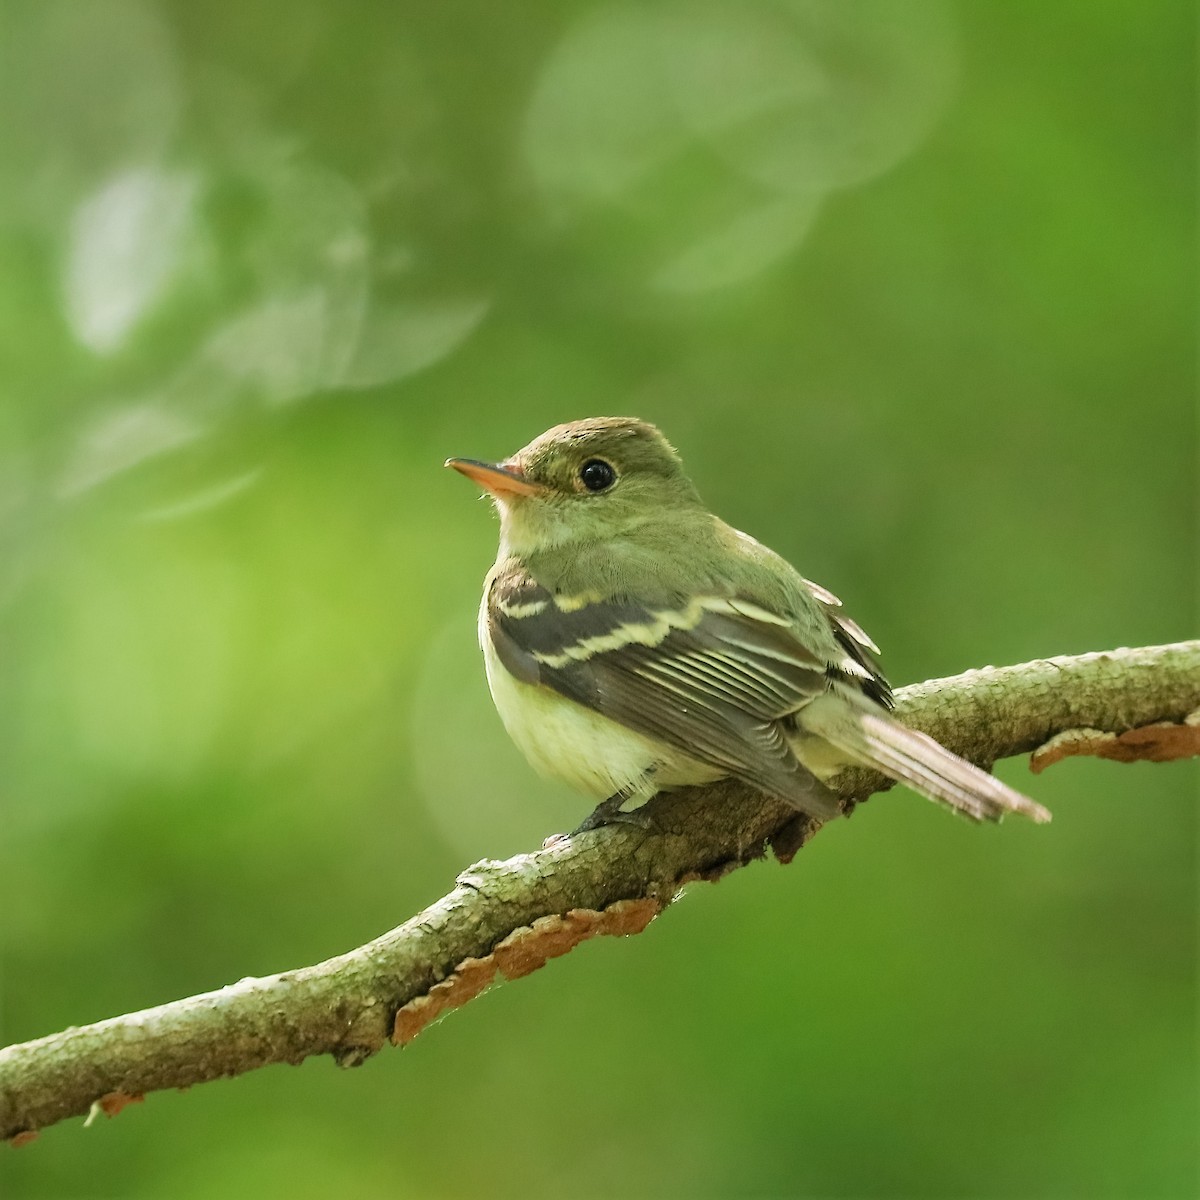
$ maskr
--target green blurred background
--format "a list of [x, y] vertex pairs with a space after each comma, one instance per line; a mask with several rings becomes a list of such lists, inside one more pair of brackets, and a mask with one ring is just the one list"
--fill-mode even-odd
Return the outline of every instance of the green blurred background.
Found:
[[[834, 590], [883, 646], [894, 683], [1045, 655], [1176, 640], [1195, 632], [1195, 41], [1191, 3], [801, 0], [643, 4], [13, 0], [0, 23], [0, 759], [3, 1042], [15, 1041], [320, 959], [367, 940], [441, 895], [468, 862], [520, 852], [580, 820], [588, 802], [532, 777], [491, 712], [474, 638], [474, 609], [497, 531], [489, 509], [440, 462], [449, 454], [502, 457], [555, 421], [632, 412], [665, 428], [712, 506]], [[0, 1192], [7, 1196], [1186, 1197], [1196, 1187], [1196, 768], [1070, 761], [1033, 780], [1016, 761], [1000, 772], [1054, 808], [1052, 827], [973, 828], [898, 790], [824, 833], [788, 870], [762, 865], [689, 893], [641, 938], [591, 945], [352, 1072], [320, 1060], [163, 1095], [85, 1132], [75, 1120], [0, 1158]]]

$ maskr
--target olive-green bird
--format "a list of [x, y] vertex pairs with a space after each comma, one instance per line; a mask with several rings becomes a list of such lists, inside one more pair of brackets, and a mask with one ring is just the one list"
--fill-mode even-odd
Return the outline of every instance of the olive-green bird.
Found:
[[553, 427], [501, 464], [452, 457], [447, 463], [493, 495], [501, 522], [498, 559], [486, 579], [478, 626], [491, 693], [506, 729], [536, 770], [603, 801], [581, 829], [619, 818], [625, 802], [641, 802], [659, 790], [734, 776], [816, 818], [831, 818], [839, 812], [838, 796], [822, 782], [849, 764], [871, 767], [976, 820], [998, 820], [1009, 811], [1047, 822], [1049, 811], [889, 715], [892, 693], [875, 660], [878, 650], [831, 593], [804, 578], [780, 556], [708, 512], [673, 448], [653, 425], [631, 418], [594, 418]]

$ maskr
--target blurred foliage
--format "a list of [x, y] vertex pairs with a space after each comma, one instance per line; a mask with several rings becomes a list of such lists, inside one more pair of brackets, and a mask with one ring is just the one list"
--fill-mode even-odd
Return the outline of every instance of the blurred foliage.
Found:
[[[474, 643], [474, 607], [496, 534], [489, 511], [439, 462], [449, 454], [502, 456], [557, 420], [632, 412], [664, 427], [714, 508], [836, 591], [883, 646], [896, 684], [983, 664], [1188, 637], [1195, 620], [1195, 46], [1192, 5], [799, 0], [549, 4], [11, 0], [3, 9], [0, 76], [0, 757], [3, 1040], [19, 1040], [325, 957], [378, 934], [441, 894], [470, 860], [519, 852], [579, 820], [586, 802], [532, 778], [491, 712]], [[85, 1133], [75, 1121], [0, 1159], [4, 1196], [468, 1196], [1173, 1197], [1193, 1194], [1196, 1163], [1196, 767], [1067, 762], [1037, 780], [1000, 768], [1056, 810], [1051, 828], [973, 829], [897, 792], [828, 831], [788, 870], [761, 866], [689, 895], [642, 938], [588, 947], [353, 1073], [320, 1061], [163, 1096]]]

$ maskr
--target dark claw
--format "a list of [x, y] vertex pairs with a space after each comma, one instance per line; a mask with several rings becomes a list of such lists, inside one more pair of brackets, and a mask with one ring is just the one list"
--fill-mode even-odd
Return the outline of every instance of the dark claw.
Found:
[[621, 805], [629, 798], [625, 793], [619, 792], [600, 803], [586, 819], [569, 835], [574, 836], [613, 824], [627, 824], [646, 831], [654, 830], [655, 826], [653, 821], [646, 811], [644, 806], [629, 812], [622, 811]]

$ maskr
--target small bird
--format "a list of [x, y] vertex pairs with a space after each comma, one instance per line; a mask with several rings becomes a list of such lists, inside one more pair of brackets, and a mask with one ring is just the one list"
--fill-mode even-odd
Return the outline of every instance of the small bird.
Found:
[[447, 463], [493, 496], [501, 523], [498, 558], [486, 578], [478, 630], [493, 701], [510, 736], [535, 769], [602, 801], [577, 832], [629, 817], [622, 806], [642, 803], [657, 791], [733, 776], [815, 818], [830, 819], [841, 811], [839, 797], [824, 782], [849, 764], [870, 767], [975, 820], [999, 820], [1010, 811], [1048, 822], [1048, 810], [889, 715], [893, 694], [875, 659], [878, 649], [832, 593], [804, 578], [782, 557], [708, 512], [674, 449], [656, 427], [638, 419], [603, 416], [556, 426], [501, 463], [451, 457]]

